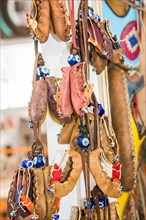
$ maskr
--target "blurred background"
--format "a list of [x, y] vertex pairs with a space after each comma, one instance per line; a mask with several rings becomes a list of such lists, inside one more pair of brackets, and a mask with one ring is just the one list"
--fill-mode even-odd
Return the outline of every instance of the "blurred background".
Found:
[[[26, 12], [29, 11], [31, 0], [0, 0], [0, 78], [0, 220], [7, 220], [7, 197], [14, 172], [17, 168], [23, 159], [27, 158], [27, 153], [30, 149], [33, 139], [33, 133], [28, 127], [28, 103], [30, 100], [32, 89], [32, 83], [34, 59], [35, 59], [33, 41], [29, 34], [29, 30], [26, 23]], [[67, 57], [69, 54], [69, 45], [63, 42], [55, 41], [50, 35], [48, 41], [39, 48], [40, 53], [42, 51], [46, 65], [50, 69], [52, 74], [57, 76], [61, 73], [60, 68], [67, 65]], [[60, 125], [56, 124], [48, 117], [43, 124], [42, 129], [42, 140], [47, 149], [47, 138], [48, 140], [49, 150], [52, 154], [49, 154], [49, 161], [51, 165], [54, 161], [58, 153], [60, 155], [59, 160], [60, 160], [63, 151], [70, 146], [59, 146], [56, 137], [60, 130]], [[98, 101], [104, 104], [106, 110], [107, 95], [105, 92], [104, 75], [97, 77], [94, 73], [91, 78], [91, 80], [95, 85]], [[69, 196], [65, 197], [61, 204], [62, 206], [60, 210], [66, 212], [61, 215], [66, 215], [67, 209], [70, 213], [70, 206], [76, 204], [77, 202], [76, 194], [80, 195], [80, 194], [83, 189], [78, 187], [79, 190], [75, 189]], [[139, 105], [145, 123], [146, 121], [146, 104], [145, 106], [146, 88], [141, 91], [139, 100], [143, 103]], [[96, 9], [101, 14], [100, 1], [96, 1]], [[95, 1], [91, 0], [91, 5], [95, 5]], [[144, 72], [145, 77], [145, 66], [143, 64]], [[48, 156], [47, 150], [45, 156]], [[84, 184], [80, 184], [81, 187]]]
[[[14, 174], [14, 170], [18, 167], [22, 159], [27, 158], [27, 153], [32, 143], [33, 137], [32, 131], [28, 127], [28, 111], [27, 109], [31, 94], [32, 86], [32, 81], [34, 57], [34, 53], [33, 42], [29, 35], [29, 31], [26, 22], [26, 13], [29, 9], [30, 5], [30, 1], [26, 0], [0, 0], [0, 72], [0, 142], [0, 210], [0, 220], [7, 219], [6, 214], [6, 201], [8, 192], [12, 178]], [[42, 138], [44, 143], [46, 143], [46, 127], [44, 123], [42, 130]]]

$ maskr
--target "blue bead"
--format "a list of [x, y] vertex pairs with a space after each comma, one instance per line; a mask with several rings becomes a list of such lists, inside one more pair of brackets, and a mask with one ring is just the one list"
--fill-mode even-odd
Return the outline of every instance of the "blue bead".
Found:
[[50, 187], [48, 187], [47, 190], [49, 192], [53, 192], [55, 190]]
[[104, 56], [108, 56], [108, 52], [106, 51], [104, 51], [103, 54]]
[[37, 68], [37, 73], [36, 71], [37, 76], [41, 77], [41, 73], [39, 68]]
[[44, 165], [46, 162], [46, 160], [44, 156], [40, 154], [41, 155], [39, 155], [35, 157], [34, 156], [33, 163], [35, 167], [39, 167], [44, 166]]
[[50, 72], [48, 68], [46, 66], [42, 66], [41, 69], [41, 71], [45, 74], [49, 73]]
[[27, 160], [23, 160], [21, 164], [22, 167], [24, 168], [28, 168], [33, 167], [33, 161]]
[[88, 10], [88, 16], [92, 18], [94, 16], [94, 12], [93, 8], [89, 7]]
[[103, 208], [108, 205], [108, 200], [106, 196], [105, 198], [104, 194], [99, 200], [99, 208]]
[[93, 15], [93, 19], [94, 19], [100, 22], [100, 20], [101, 20], [99, 15], [95, 14]]
[[34, 37], [34, 39], [36, 42], [40, 40], [36, 37]]
[[120, 190], [123, 191], [124, 191], [124, 187], [122, 186], [120, 186]]
[[70, 66], [76, 65], [75, 64], [80, 62], [81, 60], [79, 55], [75, 54], [70, 54], [67, 60]]
[[37, 220], [39, 218], [35, 216], [34, 216], [30, 218], [32, 219], [30, 220]]
[[40, 66], [38, 72], [38, 76], [43, 77], [47, 75], [50, 75], [50, 70], [44, 65], [42, 66]]
[[105, 207], [103, 202], [99, 202], [99, 208], [104, 208]]
[[99, 116], [102, 116], [105, 112], [105, 111], [100, 103], [99, 105], [98, 103], [98, 112]]
[[58, 117], [61, 117], [61, 113], [57, 112], [59, 113], [57, 113]]
[[120, 162], [120, 158], [117, 154], [114, 159], [116, 162]]
[[33, 128], [33, 124], [31, 120], [29, 121], [28, 122], [28, 126], [29, 128]]
[[27, 168], [27, 165], [26, 165], [28, 161], [29, 160], [23, 160], [21, 163], [21, 167], [26, 168]]
[[125, 61], [125, 56], [123, 54], [120, 59], [123, 61]]
[[10, 212], [10, 217], [15, 217], [16, 215], [14, 211]]
[[90, 103], [89, 102], [88, 107], [91, 107], [93, 105]]
[[88, 114], [88, 109], [86, 108], [82, 111], [86, 114]]
[[79, 18], [82, 19], [82, 12], [80, 10], [79, 14]]
[[50, 186], [49, 188], [48, 186], [47, 190], [48, 192], [52, 191]]
[[[90, 198], [90, 209], [93, 209], [95, 207], [94, 200], [93, 198]], [[84, 200], [84, 208], [87, 209], [87, 200]]]
[[33, 161], [28, 160], [26, 164], [27, 168], [33, 167]]
[[58, 220], [59, 218], [59, 214], [54, 214], [53, 216], [53, 220]]
[[46, 70], [44, 66], [40, 66], [42, 67], [37, 68], [37, 76], [41, 77], [45, 77], [46, 73], [45, 75], [45, 72], [48, 73], [47, 68]]
[[89, 139], [85, 136], [79, 136], [77, 139], [77, 143], [79, 147], [83, 148], [83, 149], [88, 147], [89, 143]]
[[34, 34], [32, 33], [30, 33], [30, 36], [33, 40], [34, 38]]

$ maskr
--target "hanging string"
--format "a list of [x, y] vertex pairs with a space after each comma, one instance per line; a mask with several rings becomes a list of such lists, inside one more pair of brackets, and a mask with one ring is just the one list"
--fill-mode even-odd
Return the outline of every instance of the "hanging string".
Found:
[[64, 153], [64, 154], [59, 164], [59, 166], [58, 171], [61, 167], [62, 163], [63, 163], [68, 152], [67, 151], [66, 149]]
[[81, 60], [84, 60], [85, 54], [83, 40], [82, 28], [82, 24], [80, 16], [81, 12], [81, 8], [82, 2], [81, 0], [79, 5], [78, 12], [78, 17], [79, 31], [80, 46], [81, 52]]
[[37, 55], [38, 51], [38, 40], [35, 40], [34, 38], [34, 47], [35, 57]]
[[84, 59], [87, 65], [87, 70], [86, 68], [87, 72], [85, 74], [86, 78], [86, 82], [87, 81], [91, 80], [88, 78], [90, 78], [89, 73], [89, 59], [88, 44], [88, 35], [87, 31], [88, 23], [87, 25], [88, 20], [87, 22], [88, 16], [88, 0], [85, 1], [83, 0], [81, 5], [82, 19], [82, 31], [83, 35], [84, 49], [85, 56]]
[[75, 25], [75, 21], [74, 6], [74, 0], [68, 0], [69, 13], [70, 13], [71, 24], [72, 36], [73, 48], [77, 48], [76, 41]]

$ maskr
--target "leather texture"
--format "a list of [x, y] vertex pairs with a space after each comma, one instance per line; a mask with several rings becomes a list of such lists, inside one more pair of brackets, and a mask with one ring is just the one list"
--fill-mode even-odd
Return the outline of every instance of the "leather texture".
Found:
[[46, 113], [47, 107], [47, 85], [45, 80], [37, 80], [34, 85], [33, 89], [32, 94], [30, 105], [30, 113], [29, 111], [30, 117], [33, 123], [39, 123], [44, 117]]
[[41, 220], [44, 220], [46, 215], [46, 201], [44, 191], [45, 190], [44, 185], [44, 181], [43, 168], [30, 168], [32, 174], [33, 188], [33, 197], [35, 202], [34, 206], [35, 204], [35, 213], [40, 217], [37, 219]]
[[32, 15], [27, 15], [27, 22], [31, 33], [32, 33], [39, 39], [40, 43], [45, 43], [47, 40], [49, 36], [50, 28], [50, 22], [51, 24], [50, 17], [50, 8], [49, 1], [47, 0], [34, 0], [34, 13], [36, 13], [37, 18], [35, 17], [30, 16]]
[[88, 18], [88, 29], [89, 37], [88, 42], [89, 42], [95, 46], [95, 47], [102, 56], [104, 56], [104, 52], [107, 52], [107, 56], [105, 56], [106, 58], [111, 59], [113, 55], [113, 48], [111, 40], [105, 29], [105, 24], [106, 23], [97, 21], [97, 19], [93, 19], [89, 17]]
[[108, 161], [112, 164], [114, 163], [114, 159], [116, 155], [119, 155], [119, 146], [116, 138], [115, 133], [110, 122], [109, 121], [108, 116], [104, 116], [100, 117], [100, 129], [99, 127], [100, 133], [100, 146], [103, 151], [105, 156]]
[[[108, 209], [107, 205], [105, 209], [100, 209], [100, 216], [101, 216], [100, 220], [110, 220], [108, 219], [115, 220], [119, 220], [120, 218], [119, 219], [118, 208], [118, 204], [115, 202], [113, 202], [109, 204], [110, 212], [110, 218], [108, 215]], [[74, 206], [73, 208], [72, 206], [72, 211], [71, 215], [70, 220], [85, 220], [87, 219], [86, 215], [87, 217], [87, 209], [84, 208], [80, 206]], [[90, 212], [90, 219], [95, 220], [99, 220], [99, 218], [98, 217], [95, 209], [91, 209]]]
[[[32, 168], [28, 169], [22, 168], [18, 168], [18, 169], [15, 174], [12, 182], [10, 188], [7, 201], [8, 203], [8, 213], [10, 218], [10, 214], [13, 210], [15, 213], [15, 217], [12, 219], [19, 219], [17, 220], [26, 219], [31, 219], [31, 217], [38, 216], [38, 220], [44, 220], [46, 215], [46, 202], [44, 192], [44, 180], [42, 168]], [[21, 198], [21, 196], [28, 196], [33, 204], [34, 204], [34, 210], [31, 211], [34, 213], [30, 213], [30, 211], [28, 211], [27, 204], [25, 207], [24, 203], [26, 202], [22, 203]], [[20, 185], [24, 186], [23, 187], [21, 191], [17, 192], [18, 190], [18, 186]], [[18, 196], [20, 192], [20, 196], [18, 198]], [[18, 205], [17, 203], [18, 200]]]
[[121, 183], [120, 183], [119, 179], [115, 179], [112, 181], [110, 177], [109, 178], [107, 174], [104, 170], [101, 164], [101, 155], [102, 151], [99, 147], [98, 149], [92, 151], [89, 156], [89, 164], [90, 170], [94, 178], [96, 183], [102, 192], [106, 195], [110, 197], [117, 198], [119, 198], [122, 194], [122, 192], [120, 190]]
[[68, 152], [72, 160], [72, 165], [71, 170], [69, 176], [67, 174], [67, 179], [63, 180], [65, 181], [63, 182], [54, 181], [52, 185], [51, 186], [52, 189], [54, 190], [53, 193], [55, 197], [63, 197], [69, 194], [74, 188], [78, 180], [82, 170], [82, 166], [81, 155], [77, 152], [73, 150], [69, 150]]
[[73, 129], [77, 119], [77, 116], [76, 115], [72, 115], [72, 118], [70, 122], [63, 124], [62, 128], [58, 137], [58, 143], [61, 144], [69, 144], [70, 142], [71, 137]]
[[136, 170], [135, 154], [134, 147], [134, 141], [132, 131], [131, 118], [131, 114], [129, 101], [127, 88], [126, 77], [125, 73], [119, 69], [115, 68], [116, 69], [113, 68], [108, 70], [108, 76], [109, 90], [111, 109], [112, 124], [118, 141], [119, 145], [120, 160], [122, 165], [121, 172], [121, 183], [124, 188], [124, 191], [130, 191], [135, 186]]
[[[48, 220], [52, 220], [53, 216], [53, 214], [59, 211], [59, 207], [55, 205], [55, 199], [54, 194], [50, 191], [48, 191], [48, 187], [50, 186], [51, 182], [51, 170], [52, 166], [47, 166], [44, 168], [31, 168], [27, 169], [23, 168], [18, 168], [18, 170], [16, 171], [11, 184], [8, 196], [7, 205], [9, 218], [12, 211], [14, 211], [16, 216], [11, 219], [18, 220], [24, 219], [27, 220], [31, 220], [31, 218], [36, 216], [38, 220], [42, 220], [46, 219]], [[26, 203], [25, 199], [22, 204], [22, 200], [15, 196], [17, 196], [19, 192], [17, 193], [19, 183], [20, 184], [24, 185], [23, 186], [20, 197], [21, 199], [21, 196], [28, 196], [34, 205], [34, 209], [30, 212], [30, 210], [28, 211], [27, 205], [28, 204], [24, 205]], [[16, 201], [20, 202], [17, 206]], [[16, 203], [16, 208], [12, 208], [14, 207]]]
[[[90, 50], [91, 54], [90, 63], [94, 66], [96, 70], [96, 73], [99, 74], [104, 70], [108, 62], [109, 61], [120, 68], [126, 71], [134, 69], [134, 68], [128, 66], [124, 63], [124, 59], [121, 57], [124, 55], [124, 51], [123, 48], [120, 47], [115, 49], [113, 46], [113, 36], [109, 28], [109, 20], [104, 20], [101, 22], [99, 22], [90, 18], [88, 18], [88, 27], [89, 37], [88, 41], [90, 42], [91, 46]], [[104, 52], [106, 52], [106, 55], [104, 55]]]
[[70, 81], [70, 71], [71, 67], [70, 66], [68, 67], [63, 67], [62, 70], [62, 78], [57, 90], [56, 96], [57, 104], [57, 110], [60, 114], [60, 118], [64, 118], [69, 116], [73, 113], [73, 109], [71, 99]]
[[85, 73], [86, 67], [86, 65], [83, 61], [82, 63], [78, 63], [73, 66], [72, 67], [70, 71], [70, 79], [71, 95], [71, 99], [73, 107], [77, 115], [84, 115], [84, 109], [88, 106], [89, 100], [90, 100], [93, 89], [93, 84], [85, 81], [85, 77], [86, 71]]
[[52, 119], [53, 120], [59, 124], [66, 123], [70, 121], [71, 119], [68, 117], [62, 118], [58, 116], [57, 110], [56, 95], [58, 81], [61, 80], [53, 76], [50, 77], [45, 77], [45, 80], [47, 84], [47, 94], [48, 110], [50, 115]]
[[[80, 131], [79, 127], [80, 123], [79, 116], [76, 121], [71, 135], [70, 142], [70, 149], [76, 150], [79, 151], [79, 147], [77, 145], [77, 139], [80, 135]], [[92, 132], [90, 132], [92, 136], [90, 136], [90, 143], [94, 141], [94, 131], [93, 126], [94, 126], [93, 124], [90, 128], [90, 131]], [[91, 124], [94, 120], [94, 115], [90, 113], [88, 113], [88, 118], [90, 123], [91, 121]], [[85, 125], [85, 119], [83, 119], [83, 125]]]
[[70, 31], [71, 27], [69, 18], [67, 14], [66, 13], [66, 8], [63, 2], [64, 1], [58, 0], [49, 0], [50, 4], [51, 19], [54, 32], [60, 40], [65, 41], [65, 42], [70, 40]]
[[86, 66], [85, 62], [81, 62], [76, 64], [71, 67], [63, 67], [62, 70], [62, 76], [63, 76], [58, 83], [58, 85], [56, 93], [56, 98], [57, 110], [60, 115], [60, 119], [61, 118], [69, 117], [74, 112], [78, 115], [84, 115], [84, 111], [87, 107], [93, 90], [93, 84], [88, 82], [86, 82], [84, 74], [85, 75], [86, 74], [85, 69], [86, 71]]
[[[28, 176], [28, 172], [23, 169], [18, 168], [15, 172], [12, 182], [10, 186], [10, 189], [8, 193], [7, 206], [9, 219], [10, 217], [11, 219], [10, 214], [13, 210], [15, 212], [15, 216], [14, 220], [16, 218], [20, 219], [21, 217], [24, 218], [28, 217], [32, 214], [27, 210], [27, 208], [21, 204], [24, 210], [24, 211], [20, 208], [19, 204], [20, 200], [19, 192], [17, 192], [18, 188], [17, 187], [22, 184], [25, 185], [25, 190], [23, 187], [22, 192], [23, 193], [21, 194], [26, 195], [26, 189], [28, 186], [29, 182]], [[32, 201], [33, 199], [32, 192], [30, 188], [28, 194]], [[23, 180], [23, 184], [22, 182]], [[17, 193], [17, 197], [16, 195]]]
[[46, 205], [46, 219], [48, 220], [52, 220], [52, 218], [53, 214], [59, 211], [55, 204], [55, 200], [54, 196], [52, 192], [47, 190], [51, 183], [51, 170], [52, 166], [48, 166], [46, 167], [45, 167], [43, 171], [44, 175], [44, 181], [45, 189]]
[[98, 75], [104, 70], [108, 63], [108, 59], [106, 58], [101, 57], [98, 52], [96, 48], [92, 46], [91, 47], [91, 57], [90, 62], [91, 60], [91, 65], [94, 66], [97, 76]]

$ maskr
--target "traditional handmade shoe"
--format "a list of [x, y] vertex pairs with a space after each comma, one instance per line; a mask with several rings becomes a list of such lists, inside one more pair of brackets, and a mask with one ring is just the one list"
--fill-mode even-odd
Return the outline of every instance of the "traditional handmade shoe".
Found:
[[70, 73], [71, 67], [69, 66], [67, 67], [63, 67], [62, 70], [62, 78], [58, 84], [57, 90], [56, 93], [56, 97], [57, 111], [60, 117], [61, 118], [70, 117], [73, 112], [73, 108], [71, 100], [71, 95], [70, 78]]
[[[96, 183], [102, 192], [106, 195], [110, 197], [117, 198], [119, 198], [122, 194], [121, 187], [120, 189], [121, 184], [120, 180], [116, 178], [112, 181], [112, 180], [104, 170], [102, 164], [101, 166], [102, 149], [98, 148], [99, 149], [94, 150], [90, 153], [89, 158], [90, 170], [94, 178]], [[111, 166], [112, 169], [112, 164], [111, 164], [108, 162]]]
[[126, 78], [126, 74], [121, 70], [113, 68], [108, 70], [109, 93], [110, 97], [111, 111], [111, 115], [113, 128], [119, 145], [119, 149], [120, 159], [122, 165], [121, 172], [121, 181], [123, 188], [124, 186], [124, 191], [128, 191], [132, 190], [135, 185], [136, 181], [136, 166], [135, 155], [134, 140], [131, 121], [131, 111], [129, 101], [127, 85]]
[[8, 214], [11, 219], [20, 219], [18, 220], [25, 219], [31, 219], [31, 217], [37, 218], [40, 220], [44, 220], [44, 219], [46, 215], [46, 203], [45, 199], [44, 190], [43, 172], [42, 168], [29, 168], [29, 169], [20, 167], [22, 168], [18, 168], [18, 169], [15, 174], [12, 182], [10, 188], [8, 196]]
[[52, 25], [54, 33], [55, 33], [60, 40], [65, 41], [65, 42], [70, 40], [70, 30], [71, 28], [69, 16], [68, 17], [67, 10], [65, 5], [65, 1], [59, 0], [49, 0], [50, 5], [51, 17]]
[[41, 80], [37, 80], [34, 85], [32, 93], [32, 95], [30, 103], [30, 110], [29, 112], [30, 118], [33, 123], [37, 123], [41, 121], [44, 117], [47, 109], [47, 85], [45, 80], [43, 79]]
[[85, 79], [86, 63], [84, 62], [80, 62], [76, 64], [70, 69], [70, 79], [71, 97], [72, 105], [77, 115], [84, 115], [84, 112], [88, 105], [89, 101], [90, 100], [93, 89], [93, 84], [88, 82], [87, 83]]
[[40, 42], [41, 43], [45, 43], [47, 40], [49, 35], [50, 29], [50, 9], [49, 0], [35, 0], [33, 1], [34, 11], [34, 16], [31, 16], [28, 12], [27, 15], [27, 21], [30, 31], [34, 36], [32, 37], [34, 38], [36, 37]]
[[47, 84], [47, 96], [48, 110], [50, 117], [51, 115], [52, 120], [58, 123], [58, 124], [67, 123], [71, 121], [71, 117], [66, 117], [62, 118], [58, 113], [57, 109], [57, 105], [56, 92], [57, 92], [58, 84], [60, 81], [60, 79], [53, 76], [49, 76], [51, 77], [45, 77], [45, 80]]
[[[81, 155], [77, 152], [73, 150], [69, 150], [68, 152], [70, 156], [69, 161], [70, 159], [69, 164], [67, 163], [66, 169], [68, 174], [67, 175], [65, 171], [65, 178], [61, 177], [63, 178], [61, 182], [57, 181], [54, 181], [50, 186], [53, 192], [53, 195], [56, 197], [63, 197], [70, 193], [74, 188], [78, 180], [82, 170], [82, 166]], [[70, 165], [70, 166], [67, 165], [71, 164]]]

